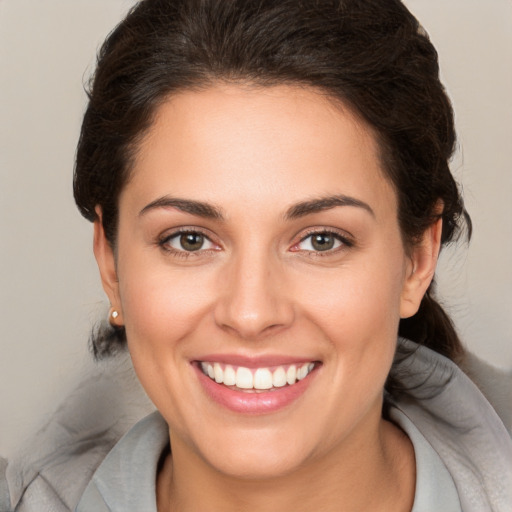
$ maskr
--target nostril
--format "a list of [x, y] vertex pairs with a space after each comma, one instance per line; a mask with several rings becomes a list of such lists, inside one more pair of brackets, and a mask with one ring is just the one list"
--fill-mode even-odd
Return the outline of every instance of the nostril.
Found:
[[285, 327], [284, 325], [274, 324], [261, 328], [254, 325], [251, 326], [250, 323], [233, 326], [224, 322], [223, 324], [219, 324], [219, 327], [231, 335], [250, 341], [256, 341], [259, 339], [263, 339], [278, 333]]

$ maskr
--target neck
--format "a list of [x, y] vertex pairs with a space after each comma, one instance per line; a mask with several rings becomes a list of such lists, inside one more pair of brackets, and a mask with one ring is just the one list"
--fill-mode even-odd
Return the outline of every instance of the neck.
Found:
[[200, 510], [204, 512], [262, 512], [307, 512], [321, 508], [324, 512], [361, 511], [410, 511], [414, 500], [415, 474], [414, 450], [407, 436], [391, 423], [380, 419], [371, 438], [357, 434], [341, 446], [319, 458], [308, 461], [292, 473], [268, 479], [242, 479], [218, 472], [195, 453], [178, 443], [172, 444], [172, 454], [167, 457], [157, 479], [157, 499], [159, 512], [190, 512]]

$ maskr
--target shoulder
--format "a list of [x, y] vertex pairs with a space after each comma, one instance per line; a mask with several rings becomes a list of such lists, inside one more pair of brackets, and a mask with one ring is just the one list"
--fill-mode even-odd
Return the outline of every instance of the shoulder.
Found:
[[[395, 401], [391, 401], [416, 427], [439, 455], [456, 484], [463, 510], [469, 512], [485, 510], [509, 511], [512, 503], [512, 440], [502, 419], [498, 416], [496, 403], [492, 405], [472, 380], [453, 362], [425, 347], [419, 346], [406, 340], [401, 340], [400, 358], [393, 368], [394, 376], [403, 384], [404, 392]], [[485, 391], [493, 390], [489, 398], [494, 399], [495, 387], [508, 386], [507, 382], [499, 379]], [[504, 407], [504, 414], [510, 411], [509, 407]]]
[[25, 512], [61, 512], [74, 510], [79, 499], [95, 471], [116, 443], [136, 422], [154, 409], [138, 384], [128, 357], [122, 354], [114, 359], [100, 364], [88, 373], [55, 412], [49, 422], [33, 436], [33, 441], [27, 444], [19, 454], [10, 461], [5, 470], [5, 481], [14, 509]]
[[144, 418], [129, 430], [116, 444], [99, 466], [85, 490], [75, 512], [108, 512], [132, 510], [138, 510], [147, 512], [156, 511], [155, 506], [156, 487], [155, 476], [158, 471], [158, 466], [163, 454], [169, 451], [169, 432], [167, 424], [159, 412], [155, 411]]
[[0, 457], [0, 512], [7, 512], [11, 510], [10, 497], [6, 479], [7, 461]]
[[456, 364], [440, 354], [406, 339], [399, 339], [397, 353], [391, 373], [407, 390], [408, 395], [422, 401], [429, 399], [429, 403], [439, 402], [443, 399], [458, 401], [467, 397], [473, 402], [490, 405], [512, 437], [512, 370], [508, 372], [495, 367], [468, 351], [464, 353], [461, 360]]
[[476, 385], [493, 407], [503, 422], [509, 433], [512, 437], [512, 370], [508, 372], [497, 368], [479, 358], [470, 352], [466, 352], [460, 364], [461, 368], [464, 372]]

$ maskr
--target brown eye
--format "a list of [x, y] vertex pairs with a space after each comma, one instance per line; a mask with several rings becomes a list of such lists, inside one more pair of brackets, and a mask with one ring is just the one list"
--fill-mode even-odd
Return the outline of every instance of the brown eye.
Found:
[[326, 231], [322, 232], [313, 233], [302, 239], [296, 247], [298, 250], [310, 252], [321, 252], [334, 251], [343, 246], [351, 247], [351, 243], [336, 233]]
[[204, 236], [199, 233], [185, 233], [181, 235], [179, 240], [181, 247], [186, 251], [195, 251], [199, 250], [203, 247], [204, 243]]
[[330, 234], [324, 233], [312, 235], [311, 240], [311, 244], [314, 249], [318, 251], [325, 251], [334, 248], [335, 242], [335, 238]]
[[197, 251], [214, 249], [216, 247], [207, 236], [197, 231], [189, 231], [185, 232], [180, 232], [167, 237], [160, 242], [161, 246], [175, 252], [188, 253]]

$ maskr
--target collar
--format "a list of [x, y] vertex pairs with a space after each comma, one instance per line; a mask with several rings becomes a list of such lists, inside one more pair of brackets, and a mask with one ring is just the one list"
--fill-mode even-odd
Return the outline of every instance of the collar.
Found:
[[462, 512], [456, 486], [449, 472], [437, 453], [410, 420], [398, 409], [391, 407], [389, 413], [390, 419], [406, 433], [413, 445], [415, 458], [416, 472], [416, 481], [414, 501], [412, 512], [431, 511], [456, 512]]
[[99, 466], [85, 490], [74, 512], [125, 512], [129, 510], [138, 510], [146, 512], [156, 512], [156, 474], [160, 458], [169, 443], [169, 435], [167, 423], [158, 412], [154, 412], [136, 424], [115, 446]]
[[435, 450], [448, 470], [456, 485], [462, 509], [466, 512], [509, 512], [512, 502], [512, 441], [505, 427], [493, 408], [475, 385], [452, 361], [429, 349], [405, 339], [399, 339], [397, 354], [391, 373], [404, 386], [405, 392], [397, 400], [390, 400], [392, 405], [402, 412], [416, 427]]

